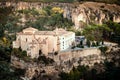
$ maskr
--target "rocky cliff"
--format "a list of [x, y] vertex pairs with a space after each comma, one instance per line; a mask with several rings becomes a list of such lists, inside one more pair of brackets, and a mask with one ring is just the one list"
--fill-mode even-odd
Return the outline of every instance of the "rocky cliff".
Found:
[[111, 20], [115, 22], [120, 22], [120, 6], [119, 6], [115, 4], [107, 4], [103, 3], [91, 2], [75, 3], [71, 4], [71, 3], [45, 3], [36, 2], [32, 3], [28, 2], [22, 2], [14, 3], [10, 2], [6, 2], [4, 3], [0, 3], [1, 8], [2, 7], [7, 6], [13, 6], [15, 10], [28, 9], [34, 8], [39, 9], [43, 8], [47, 6], [54, 6], [61, 7], [64, 11], [63, 16], [66, 18], [70, 19], [74, 22], [75, 28], [78, 28], [76, 29], [80, 28], [80, 29], [86, 25], [87, 24], [93, 23], [98, 24], [103, 24], [105, 22], [109, 20]]
[[98, 24], [102, 24], [107, 21], [110, 20], [114, 22], [120, 22], [120, 6], [113, 4], [98, 3], [89, 2], [85, 2], [87, 3], [79, 4], [79, 6], [75, 9], [73, 10], [72, 15], [72, 20], [75, 24], [76, 28], [78, 28], [84, 26], [82, 23], [88, 24], [93, 23]]
[[26, 80], [28, 79], [29, 80], [34, 80], [33, 78], [35, 78], [35, 80], [45, 80], [47, 80], [43, 78], [51, 78], [53, 80], [59, 80], [58, 74], [62, 71], [67, 72], [69, 72], [72, 68], [74, 65], [75, 67], [81, 64], [82, 65], [86, 65], [90, 67], [93, 67], [94, 64], [97, 63], [103, 62], [104, 58], [105, 57], [101, 56], [101, 51], [99, 49], [95, 48], [91, 48], [89, 49], [83, 49], [72, 50], [65, 52], [67, 51], [60, 52], [56, 55], [52, 55], [52, 54], [47, 57], [49, 57], [55, 61], [55, 62], [51, 64], [47, 64], [47, 65], [43, 63], [41, 63], [41, 62], [34, 59], [34, 60], [25, 61], [17, 57], [13, 56], [11, 56], [11, 66], [13, 66], [17, 68], [24, 69], [26, 70], [24, 76], [22, 76], [20, 77]]

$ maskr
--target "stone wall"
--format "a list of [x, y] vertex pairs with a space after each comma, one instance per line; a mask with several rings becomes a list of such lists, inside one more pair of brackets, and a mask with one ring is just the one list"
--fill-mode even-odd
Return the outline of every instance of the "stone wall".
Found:
[[101, 51], [97, 48], [86, 48], [88, 49], [84, 49], [72, 50], [59, 52], [58, 55], [54, 56], [50, 57], [52, 56], [49, 57], [53, 58], [58, 65], [62, 63], [61, 62], [63, 63], [67, 61], [71, 61], [73, 59], [77, 59], [78, 62], [80, 58], [86, 57], [92, 55], [90, 56], [95, 55], [100, 56], [101, 55]]

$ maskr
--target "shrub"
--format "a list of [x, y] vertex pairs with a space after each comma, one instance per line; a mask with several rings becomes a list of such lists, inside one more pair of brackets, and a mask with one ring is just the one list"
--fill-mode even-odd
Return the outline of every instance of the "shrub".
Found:
[[26, 51], [22, 51], [22, 54], [20, 54], [24, 57], [28, 56], [27, 55], [27, 52]]
[[87, 40], [86, 44], [89, 48], [91, 45], [90, 40]]
[[104, 46], [106, 47], [99, 47], [100, 51], [103, 53], [105, 53], [108, 49], [108, 47]]
[[102, 39], [102, 45], [104, 45], [104, 41]]
[[76, 47], [74, 46], [73, 45], [71, 49], [74, 49]]
[[48, 58], [45, 56], [39, 56], [38, 58], [38, 62], [41, 62], [45, 64], [46, 65], [51, 64], [55, 61], [54, 60], [48, 57]]
[[95, 42], [92, 42], [92, 46], [95, 47], [96, 46]]
[[96, 41], [96, 46], [99, 46], [100, 44], [100, 42], [98, 41]]
[[83, 44], [82, 46], [81, 44], [80, 48], [84, 48]]

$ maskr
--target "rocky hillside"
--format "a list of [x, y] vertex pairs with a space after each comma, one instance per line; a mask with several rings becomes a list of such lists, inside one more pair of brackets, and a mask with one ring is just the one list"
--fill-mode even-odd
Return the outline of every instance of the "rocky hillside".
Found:
[[97, 24], [102, 24], [107, 21], [110, 20], [114, 22], [120, 22], [120, 6], [113, 4], [98, 3], [94, 2], [84, 2], [86, 3], [79, 4], [79, 6], [72, 11], [72, 20], [75, 24], [76, 28], [80, 27], [81, 26], [83, 25], [80, 23], [84, 23], [88, 24], [92, 23]]
[[96, 2], [90, 2], [74, 3], [55, 3], [57, 2], [52, 3], [48, 3], [34, 2], [35, 3], [29, 2], [20, 2], [16, 3], [10, 2], [6, 2], [4, 3], [0, 3], [1, 8], [2, 7], [7, 6], [13, 6], [14, 8], [14, 10], [30, 9], [34, 8], [39, 9], [41, 9], [47, 6], [61, 7], [64, 11], [63, 16], [66, 18], [71, 19], [75, 26], [75, 28], [78, 28], [76, 29], [80, 28], [80, 29], [86, 25], [87, 24], [92, 24], [90, 23], [98, 24], [102, 24], [107, 21], [110, 20], [114, 22], [118, 22], [119, 24], [120, 20], [120, 6], [115, 4], [98, 3]]

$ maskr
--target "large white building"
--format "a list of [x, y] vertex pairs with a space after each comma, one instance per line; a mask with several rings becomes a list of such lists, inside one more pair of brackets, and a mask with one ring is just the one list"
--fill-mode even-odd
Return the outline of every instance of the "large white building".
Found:
[[21, 47], [21, 49], [27, 51], [27, 55], [31, 57], [32, 58], [36, 58], [40, 55], [39, 54], [40, 49], [42, 53], [46, 55], [48, 55], [48, 53], [53, 53], [53, 52], [65, 50], [72, 47], [72, 46], [75, 41], [75, 33], [70, 31], [66, 31], [66, 30], [59, 28], [61, 29], [56, 29], [53, 31], [38, 31], [37, 29], [30, 27], [25, 29], [22, 32], [18, 33], [17, 33], [16, 37], [16, 41], [13, 41], [13, 48], [17, 48]]

